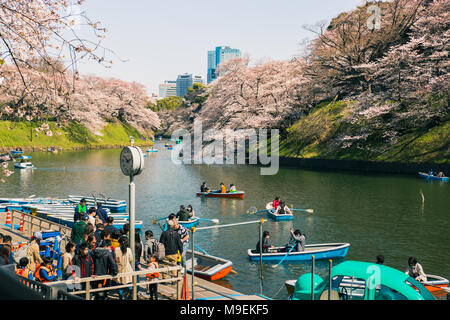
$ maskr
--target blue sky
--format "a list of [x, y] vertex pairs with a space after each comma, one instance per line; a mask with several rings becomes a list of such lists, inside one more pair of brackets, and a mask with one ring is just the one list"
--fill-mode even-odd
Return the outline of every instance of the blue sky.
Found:
[[323, 20], [330, 20], [341, 12], [350, 10], [361, 4], [361, 0], [229, 0], [225, 1], [209, 0], [196, 0], [192, 1], [182, 0], [87, 0], [82, 8], [92, 20], [100, 20], [103, 26], [109, 30], [103, 44], [128, 62], [122, 62], [113, 56], [114, 64], [111, 69], [107, 69], [94, 62], [86, 62], [79, 65], [80, 72], [107, 77], [115, 77], [128, 81], [136, 81], [145, 85], [149, 93], [158, 93], [158, 84], [166, 80], [175, 80], [178, 74], [191, 73], [206, 76], [207, 64], [207, 52], [219, 45], [227, 45], [241, 50], [243, 54], [247, 54], [255, 61], [262, 59], [287, 60], [299, 53], [302, 39], [314, 37], [311, 32], [304, 30], [303, 25], [312, 25]]

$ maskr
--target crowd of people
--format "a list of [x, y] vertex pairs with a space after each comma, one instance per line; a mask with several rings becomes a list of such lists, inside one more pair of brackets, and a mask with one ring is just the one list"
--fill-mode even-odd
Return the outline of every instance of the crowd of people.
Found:
[[[115, 285], [131, 284], [127, 289], [117, 290], [120, 299], [128, 299], [131, 295], [132, 276], [120, 276], [120, 274], [133, 271], [133, 253], [130, 247], [129, 238], [129, 224], [124, 224], [120, 230], [114, 224], [114, 218], [107, 215], [106, 211], [99, 214], [99, 210], [93, 207], [87, 208], [84, 198], [75, 208], [74, 224], [59, 265], [50, 257], [40, 256], [40, 244], [43, 239], [41, 232], [35, 232], [31, 238], [27, 251], [26, 257], [22, 257], [16, 267], [16, 273], [21, 276], [44, 283], [62, 280], [111, 275], [113, 279], [95, 281], [91, 282], [92, 288], [100, 288]], [[186, 253], [189, 242], [189, 234], [187, 229], [177, 221], [194, 217], [194, 211], [190, 205], [186, 208], [182, 205], [178, 214], [171, 213], [167, 218], [167, 229], [162, 233], [159, 241], [155, 239], [152, 230], [145, 231], [145, 241], [141, 241], [139, 231], [135, 235], [135, 261], [134, 270], [149, 270], [145, 277], [149, 279], [160, 278], [159, 273], [154, 271], [162, 264], [167, 266], [186, 265]], [[0, 235], [0, 265], [14, 264], [14, 256], [11, 246], [12, 237]], [[138, 293], [152, 300], [158, 300], [158, 293], [157, 284], [150, 284], [145, 292]], [[101, 291], [94, 294], [94, 299], [102, 300], [107, 298]], [[86, 286], [82, 282], [81, 290]]]

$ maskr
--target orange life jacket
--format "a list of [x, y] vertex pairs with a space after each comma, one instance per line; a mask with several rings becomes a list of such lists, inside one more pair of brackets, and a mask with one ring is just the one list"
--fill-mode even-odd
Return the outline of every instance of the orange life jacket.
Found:
[[159, 273], [157, 272], [153, 273], [146, 274], [146, 278], [149, 279], [157, 278], [159, 277]]
[[223, 184], [221, 188], [221, 193], [226, 193], [226, 188]]
[[[17, 269], [16, 272], [17, 275], [27, 278], [29, 277], [29, 274], [31, 271], [25, 268], [19, 268], [21, 269]], [[25, 275], [24, 272], [27, 271], [27, 272]]]
[[50, 265], [50, 268], [48, 268], [43, 265], [39, 264], [36, 269], [35, 275], [34, 275], [36, 280], [37, 280], [44, 283], [49, 281], [42, 279], [40, 273], [41, 269], [42, 269], [46, 270], [49, 275], [53, 272], [53, 269]]

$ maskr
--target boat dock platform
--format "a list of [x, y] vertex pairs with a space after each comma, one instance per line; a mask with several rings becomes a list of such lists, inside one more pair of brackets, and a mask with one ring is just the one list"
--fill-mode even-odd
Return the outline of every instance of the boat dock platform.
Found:
[[[270, 300], [270, 298], [257, 294], [244, 294], [231, 289], [203, 279], [198, 277], [194, 277], [194, 299], [197, 300]], [[17, 230], [11, 230], [11, 227], [5, 226], [6, 220], [6, 213], [0, 211], [0, 232], [4, 235], [11, 235], [13, 244], [18, 243], [30, 241], [30, 235], [21, 232]], [[159, 298], [162, 300], [172, 300], [176, 299], [176, 290], [173, 285], [159, 284], [158, 289]], [[192, 299], [192, 277], [189, 273], [186, 277], [186, 281], [188, 285], [187, 299]], [[138, 299], [142, 299], [142, 297], [138, 295]]]

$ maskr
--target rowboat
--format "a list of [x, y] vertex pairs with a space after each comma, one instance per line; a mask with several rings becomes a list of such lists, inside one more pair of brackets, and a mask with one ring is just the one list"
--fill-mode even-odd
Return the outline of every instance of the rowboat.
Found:
[[200, 192], [196, 193], [196, 196], [199, 197], [199, 196], [206, 197], [227, 198], [230, 198], [243, 199], [245, 192], [243, 191], [238, 191], [230, 193], [222, 193], [215, 191], [211, 191], [213, 192]]
[[449, 177], [442, 177], [431, 175], [421, 172], [419, 172], [419, 177], [424, 178], [428, 180], [446, 181], [449, 181]]
[[[217, 280], [225, 277], [228, 273], [232, 271], [232, 267], [233, 263], [229, 260], [218, 257], [197, 251], [194, 251], [194, 268], [195, 276], [211, 281]], [[186, 268], [188, 273], [192, 273], [192, 250], [186, 250]]]
[[[305, 246], [305, 250], [301, 252], [293, 251], [286, 256], [287, 252], [279, 251], [285, 249], [285, 247], [276, 247], [268, 252], [262, 253], [262, 260], [267, 261], [276, 262], [282, 260], [284, 257], [284, 261], [307, 261], [312, 260], [312, 256], [314, 256], [316, 260], [321, 259], [329, 259], [334, 258], [345, 257], [351, 244], [347, 243], [326, 243], [324, 244], [310, 244]], [[248, 255], [251, 261], [259, 261], [261, 255], [253, 249], [248, 249]]]
[[426, 276], [428, 280], [420, 282], [436, 297], [438, 297], [449, 294], [448, 290], [444, 290], [443, 288], [448, 288], [449, 286], [449, 280], [440, 276], [427, 274]]
[[187, 221], [178, 221], [178, 223], [188, 229], [190, 229], [195, 226], [199, 224], [199, 218], [195, 217]]
[[81, 196], [69, 195], [68, 200], [73, 203], [78, 203], [83, 197], [86, 201], [87, 206], [95, 206], [97, 202], [98, 203], [101, 203], [104, 208], [108, 208], [113, 212], [121, 212], [126, 211], [127, 204], [125, 200], [110, 199], [106, 199], [98, 198], [94, 199], [93, 197], [85, 197]]
[[21, 169], [33, 168], [33, 166], [31, 162], [26, 160], [30, 160], [31, 158], [31, 156], [23, 156], [19, 159], [21, 159], [21, 161], [17, 163], [14, 164], [14, 168]]
[[270, 202], [266, 205], [266, 209], [268, 213], [269, 218], [270, 218], [276, 221], [288, 221], [293, 220], [293, 214], [291, 213], [279, 214], [281, 213], [276, 213], [274, 208], [273, 207], [272, 202]]
[[147, 150], [145, 151], [149, 153], [154, 152], [158, 152], [158, 149], [149, 149]]
[[10, 151], [10, 152], [13, 157], [19, 156], [19, 155], [23, 154], [23, 151], [21, 150], [14, 150]]

